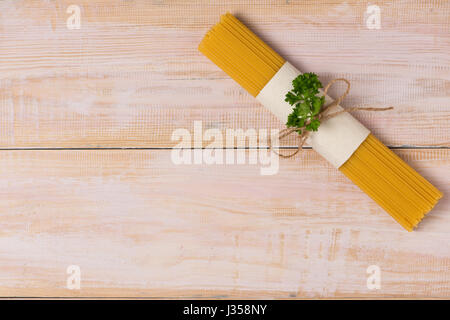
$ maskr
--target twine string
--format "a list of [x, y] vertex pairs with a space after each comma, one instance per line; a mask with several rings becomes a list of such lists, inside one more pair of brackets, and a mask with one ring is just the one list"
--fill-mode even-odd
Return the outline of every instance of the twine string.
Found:
[[[329, 82], [323, 91], [325, 96], [326, 96], [329, 89], [332, 85], [339, 81], [343, 81], [347, 84], [347, 88], [345, 92], [339, 97], [327, 106], [322, 107], [318, 114], [317, 119], [323, 122], [339, 115], [346, 112], [350, 112], [358, 110], [367, 111], [385, 111], [393, 109], [393, 107], [380, 108], [368, 107], [353, 107], [327, 114], [327, 110], [332, 107], [339, 105], [342, 101], [348, 94], [351, 86], [349, 81], [344, 78], [336, 78]], [[278, 136], [278, 140], [280, 141], [295, 132], [297, 133], [300, 129], [302, 133], [298, 135], [298, 145], [297, 149], [293, 152], [285, 154], [279, 152], [274, 150], [271, 142], [271, 138], [269, 134], [268, 141], [268, 146], [271, 151], [283, 158], [288, 158], [292, 157], [302, 150], [305, 143], [308, 137], [309, 137], [310, 131], [306, 130], [306, 125], [310, 122], [308, 122], [302, 127], [292, 127], [281, 130]]]

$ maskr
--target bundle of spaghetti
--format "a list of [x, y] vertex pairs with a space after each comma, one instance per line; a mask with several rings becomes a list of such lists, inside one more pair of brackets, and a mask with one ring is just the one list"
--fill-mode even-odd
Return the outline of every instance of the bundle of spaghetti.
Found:
[[[409, 166], [369, 132], [345, 162], [336, 167], [366, 193], [408, 231], [412, 231], [422, 219], [434, 206], [442, 196], [441, 192]], [[228, 13], [221, 17], [221, 21], [207, 33], [199, 45], [199, 50], [237, 82], [253, 96], [257, 97], [270, 81], [280, 72], [286, 61], [235, 17]], [[285, 122], [287, 119], [279, 119]]]

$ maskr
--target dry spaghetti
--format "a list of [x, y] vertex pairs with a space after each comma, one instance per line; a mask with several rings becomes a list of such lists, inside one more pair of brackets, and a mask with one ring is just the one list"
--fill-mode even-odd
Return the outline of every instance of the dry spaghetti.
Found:
[[[338, 168], [342, 172], [365, 192], [407, 230], [412, 231], [422, 219], [426, 213], [430, 211], [442, 196], [441, 192], [421, 176], [370, 133], [343, 164]], [[287, 62], [230, 13], [221, 17], [221, 21], [209, 31], [199, 45], [199, 50], [229, 75], [252, 95], [256, 97]]]

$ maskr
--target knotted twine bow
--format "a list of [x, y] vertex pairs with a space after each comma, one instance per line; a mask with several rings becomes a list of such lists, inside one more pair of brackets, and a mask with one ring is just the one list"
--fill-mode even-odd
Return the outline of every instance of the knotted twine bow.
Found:
[[[340, 104], [342, 100], [346, 97], [349, 92], [350, 88], [350, 83], [347, 79], [343, 78], [337, 78], [330, 81], [323, 91], [325, 96], [326, 96], [329, 89], [333, 84], [339, 81], [343, 81], [347, 84], [347, 88], [345, 92], [337, 99], [328, 105], [321, 108], [320, 112], [318, 114], [317, 119], [322, 123], [327, 120], [345, 112], [349, 112], [358, 110], [369, 111], [384, 111], [393, 109], [393, 107], [379, 108], [373, 108], [353, 107], [338, 111], [330, 114], [326, 114], [326, 112], [329, 108]], [[271, 150], [276, 154], [284, 158], [289, 158], [295, 155], [300, 151], [301, 151], [304, 144], [309, 136], [310, 132], [311, 131], [305, 130], [306, 126], [309, 122], [302, 127], [298, 127], [286, 128], [281, 130], [278, 137], [280, 141], [295, 132], [298, 132], [298, 130], [302, 130], [302, 133], [298, 135], [299, 142], [298, 147], [293, 153], [287, 154], [283, 154], [273, 150], [270, 136], [269, 134], [268, 141], [269, 150]]]

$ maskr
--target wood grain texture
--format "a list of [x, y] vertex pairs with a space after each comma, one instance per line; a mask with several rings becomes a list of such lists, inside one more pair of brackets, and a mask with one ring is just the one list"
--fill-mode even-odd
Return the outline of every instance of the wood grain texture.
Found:
[[[0, 262], [0, 296], [84, 296], [207, 297], [367, 297], [376, 296], [403, 297], [444, 297], [450, 295], [450, 265], [449, 200], [445, 197], [414, 233], [407, 233], [353, 184], [311, 150], [292, 159], [281, 161], [278, 175], [261, 176], [256, 165], [203, 166], [199, 165], [173, 165], [170, 155], [171, 151], [114, 150], [61, 151], [0, 151]], [[397, 153], [446, 194], [450, 194], [450, 183], [442, 173], [450, 170], [449, 150], [402, 150]], [[82, 278], [81, 290], [66, 290], [66, 268], [70, 265], [80, 265]], [[370, 265], [380, 265], [382, 279], [380, 291], [366, 288], [366, 268]]]
[[[364, 19], [367, 4], [359, 1], [225, 1], [132, 1], [75, 1], [81, 7], [81, 29], [71, 31], [66, 27], [67, 7], [74, 1], [20, 1], [0, 2], [0, 110], [0, 148], [55, 147], [166, 147], [176, 144], [169, 138], [175, 128], [192, 128], [193, 120], [202, 120], [207, 128], [282, 128], [282, 124], [207, 59], [197, 51], [197, 45], [207, 30], [218, 21], [219, 15], [227, 11], [234, 13], [276, 50], [301, 70], [317, 72], [325, 84], [334, 77], [347, 77], [352, 83], [352, 91], [343, 106], [395, 106], [394, 112], [354, 114], [387, 145], [449, 146], [450, 44], [450, 3], [446, 1], [380, 1], [382, 25], [380, 30], [367, 30]], [[286, 141], [286, 145], [295, 145], [293, 138]], [[339, 92], [336, 87], [331, 96]]]
[[[166, 0], [84, 0], [70, 1], [4, 0], [0, 2], [0, 150], [0, 167], [0, 297], [138, 297], [245, 298], [450, 297], [450, 203], [447, 196], [450, 192], [450, 132], [450, 1], [376, 1], [381, 9], [381, 30], [367, 30], [364, 19], [367, 3], [357, 1], [251, 0], [246, 1]], [[232, 12], [300, 70], [317, 72], [324, 83], [336, 77], [347, 77], [353, 87], [343, 106], [394, 106], [392, 113], [355, 113], [356, 117], [387, 145], [404, 147], [423, 146], [428, 148], [395, 151], [444, 193], [444, 197], [413, 234], [405, 231], [354, 185], [310, 149], [281, 163], [277, 175], [261, 176], [259, 165], [175, 165], [171, 160], [171, 150], [159, 149], [173, 146], [172, 132], [182, 127], [192, 131], [194, 121], [202, 121], [203, 129], [256, 129], [283, 128], [282, 124], [196, 49], [204, 34], [226, 10]], [[81, 7], [81, 29], [67, 30], [67, 7], [73, 3]], [[81, 290], [69, 290], [66, 286], [68, 265], [81, 266]], [[366, 285], [368, 265], [381, 267], [381, 290], [369, 290]], [[96, 148], [100, 150], [10, 150], [29, 148]], [[107, 148], [156, 148], [152, 150], [101, 150]], [[295, 139], [286, 139], [285, 146], [294, 146]]]

